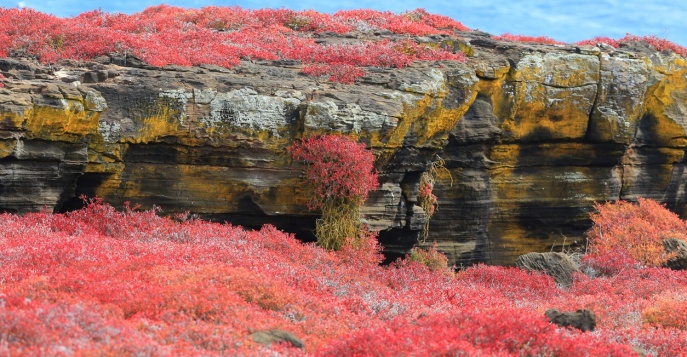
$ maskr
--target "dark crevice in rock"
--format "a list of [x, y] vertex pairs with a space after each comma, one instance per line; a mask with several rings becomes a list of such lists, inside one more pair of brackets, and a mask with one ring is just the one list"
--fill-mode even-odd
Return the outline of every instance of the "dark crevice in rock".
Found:
[[407, 254], [409, 254], [411, 249], [416, 245], [418, 241], [419, 231], [411, 229], [407, 226], [402, 228], [396, 228], [380, 231], [378, 235], [378, 239], [380, 243], [384, 248], [385, 262], [387, 264], [392, 262], [399, 258], [403, 258]]
[[76, 181], [74, 187], [74, 194], [70, 197], [65, 197], [64, 203], [59, 208], [56, 212], [63, 213], [80, 209], [84, 207], [84, 201], [79, 197], [84, 196], [90, 198], [96, 197], [96, 191], [109, 176], [109, 174], [91, 173], [85, 173], [80, 175]]
[[599, 80], [596, 84], [597, 86], [596, 95], [595, 95], [591, 109], [588, 115], [588, 123], [587, 128], [585, 134], [585, 139], [588, 141], [592, 141], [593, 139], [591, 132], [593, 127], [594, 116], [600, 102], [603, 91], [604, 78], [603, 77], [603, 64], [602, 59], [603, 53], [599, 53], [598, 57], [599, 61], [599, 69], [598, 76]]

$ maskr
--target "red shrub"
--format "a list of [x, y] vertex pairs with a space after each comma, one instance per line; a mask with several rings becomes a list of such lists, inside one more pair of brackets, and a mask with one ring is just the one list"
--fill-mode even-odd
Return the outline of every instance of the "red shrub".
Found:
[[596, 46], [600, 43], [604, 43], [616, 48], [620, 46], [619, 40], [615, 40], [604, 36], [598, 36], [591, 39], [576, 42], [577, 45], [585, 45]]
[[338, 18], [355, 24], [359, 27], [366, 26], [373, 29], [384, 29], [396, 33], [423, 36], [431, 34], [444, 33], [451, 34], [453, 30], [462, 31], [469, 31], [469, 29], [462, 24], [445, 16], [428, 14], [424, 9], [418, 9], [401, 14], [394, 14], [390, 12], [381, 12], [373, 10], [362, 9], [360, 10], [350, 10], [340, 11], [335, 14], [333, 18]]
[[667, 238], [674, 238], [683, 239], [687, 238], [687, 223], [655, 201], [648, 199], [639, 198], [637, 204], [623, 201], [595, 206], [597, 213], [592, 214], [593, 227], [587, 232], [589, 255], [586, 260], [594, 267], [611, 273], [620, 269], [634, 265], [635, 261], [645, 266], [660, 266], [672, 256], [664, 250], [662, 241]]
[[510, 41], [531, 43], [548, 44], [565, 44], [562, 42], [556, 41], [556, 40], [546, 36], [535, 36], [519, 35], [515, 35], [507, 33], [494, 37], [494, 39], [499, 40], [505, 40]]
[[666, 39], [660, 38], [656, 36], [638, 36], [630, 34], [625, 34], [627, 35], [617, 40], [606, 37], [596, 37], [592, 39], [577, 42], [578, 45], [590, 45], [595, 46], [599, 43], [605, 43], [614, 47], [614, 48], [618, 48], [625, 44], [632, 42], [643, 42], [649, 45], [657, 51], [664, 51], [669, 50], [680, 56], [687, 57], [687, 48], [676, 44]]
[[342, 248], [339, 252], [340, 257], [348, 264], [354, 266], [358, 266], [362, 268], [371, 265], [375, 265], [380, 263], [383, 261], [384, 257], [382, 253], [382, 248], [377, 239], [378, 233], [364, 229], [358, 239], [348, 238], [344, 243]]
[[653, 303], [642, 311], [642, 315], [644, 320], [649, 323], [659, 325], [662, 327], [671, 327], [683, 330], [687, 330], [687, 292], [683, 290], [679, 292], [667, 292], [656, 297]]
[[635, 42], [645, 42], [658, 51], [664, 51], [669, 50], [683, 57], [687, 57], [687, 48], [676, 44], [666, 39], [660, 38], [656, 36], [638, 36], [627, 34], [626, 36], [618, 40], [620, 43]]
[[374, 157], [371, 152], [367, 150], [364, 144], [355, 142], [343, 136], [335, 135], [324, 135], [304, 139], [294, 144], [290, 150], [294, 159], [302, 161], [307, 164], [305, 175], [306, 179], [313, 189], [313, 194], [309, 201], [309, 207], [314, 210], [322, 208], [325, 201], [333, 199], [344, 199], [349, 201], [362, 203], [367, 197], [368, 193], [376, 188], [378, 184], [378, 176], [374, 169]]

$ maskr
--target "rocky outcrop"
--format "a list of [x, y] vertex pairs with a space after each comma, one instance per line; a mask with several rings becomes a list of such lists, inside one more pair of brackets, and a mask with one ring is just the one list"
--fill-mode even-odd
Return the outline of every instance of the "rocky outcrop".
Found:
[[675, 255], [669, 259], [665, 262], [664, 267], [666, 267], [675, 270], [687, 270], [687, 243], [683, 240], [675, 238], [664, 239], [663, 244], [664, 248], [667, 253]]
[[687, 146], [687, 60], [671, 53], [656, 53], [637, 45], [633, 52], [597, 47], [530, 45], [496, 41], [476, 31], [459, 40], [437, 37], [425, 40], [446, 46], [455, 41], [471, 55], [466, 62], [415, 63], [404, 69], [373, 68], [353, 85], [332, 83], [301, 75], [301, 64], [287, 61], [243, 62], [232, 70], [213, 66], [156, 68], [131, 58], [103, 57], [91, 62], [62, 62], [55, 66], [41, 66], [28, 59], [0, 59], [0, 72], [8, 78], [0, 92], [0, 210], [22, 213], [48, 207], [58, 211], [78, 207], [80, 194], [96, 195], [118, 206], [129, 200], [148, 208], [155, 203], [167, 213], [190, 211], [203, 217], [252, 226], [270, 223], [309, 239], [316, 215], [306, 210], [299, 165], [292, 163], [285, 149], [300, 137], [333, 131], [364, 141], [374, 151], [381, 184], [363, 209], [365, 221], [377, 231], [389, 254], [405, 254], [417, 241], [424, 217], [416, 198], [420, 176], [434, 160], [443, 159], [447, 170], [434, 186], [440, 207], [430, 223], [429, 238], [458, 265], [481, 261], [511, 265], [518, 256], [531, 251], [547, 251], [567, 239], [581, 243], [593, 202], [648, 197], [665, 202], [680, 215], [686, 215], [684, 150]]
[[551, 323], [564, 327], [570, 327], [578, 329], [585, 332], [588, 331], [594, 331], [596, 324], [596, 317], [593, 311], [586, 309], [581, 309], [574, 312], [561, 312], [555, 309], [550, 309], [545, 312], [545, 315]]
[[304, 342], [290, 332], [277, 329], [268, 330], [255, 332], [250, 335], [251, 339], [255, 342], [262, 345], [269, 347], [274, 343], [282, 343], [289, 344], [294, 347], [299, 348], [304, 348]]
[[517, 258], [515, 262], [516, 266], [522, 269], [532, 271], [538, 271], [553, 277], [557, 284], [562, 287], [568, 287], [573, 283], [574, 273], [580, 272], [578, 265], [572, 259], [569, 255], [563, 253], [553, 252], [540, 253], [536, 252], [531, 252]]

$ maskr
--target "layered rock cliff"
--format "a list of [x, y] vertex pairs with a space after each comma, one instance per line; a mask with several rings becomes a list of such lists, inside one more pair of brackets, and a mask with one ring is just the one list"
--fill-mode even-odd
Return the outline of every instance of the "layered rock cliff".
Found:
[[416, 198], [420, 176], [437, 159], [446, 163], [435, 188], [440, 208], [431, 221], [428, 243], [434, 241], [457, 265], [482, 261], [509, 265], [520, 253], [561, 249], [561, 245], [582, 244], [594, 202], [649, 197], [663, 201], [685, 217], [685, 149], [687, 145], [687, 60], [670, 52], [659, 53], [640, 43], [618, 50], [607, 46], [535, 45], [498, 41], [476, 31], [460, 39], [438, 36], [425, 41], [461, 49], [469, 55], [468, 62], [420, 62], [403, 69], [372, 68], [353, 85], [332, 83], [300, 74], [301, 63], [288, 61], [243, 62], [232, 70], [213, 66], [155, 68], [133, 58], [103, 57], [91, 62], [62, 62], [55, 66], [41, 66], [28, 59], [0, 59], [0, 72], [8, 78], [0, 92], [0, 210], [22, 213], [47, 208], [61, 211], [78, 207], [80, 195], [97, 196], [119, 207], [127, 200], [145, 207], [159, 205], [165, 214], [188, 211], [203, 217], [252, 226], [269, 223], [311, 239], [316, 215], [306, 209], [300, 165], [292, 163], [285, 149], [300, 137], [335, 131], [366, 142], [374, 151], [381, 184], [364, 207], [364, 220], [377, 231], [389, 254], [404, 254], [417, 241], [424, 217]]

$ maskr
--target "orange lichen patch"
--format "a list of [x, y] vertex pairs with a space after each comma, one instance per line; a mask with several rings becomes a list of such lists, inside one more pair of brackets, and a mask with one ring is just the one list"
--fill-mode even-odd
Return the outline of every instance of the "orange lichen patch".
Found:
[[507, 80], [506, 76], [493, 80], [480, 80], [477, 89], [480, 94], [489, 98], [493, 107], [494, 115], [502, 121], [499, 125], [507, 138], [514, 140], [521, 139], [539, 141], [567, 139], [581, 139], [585, 137], [589, 121], [589, 115], [592, 109], [597, 89], [596, 85], [588, 85], [572, 88], [560, 88], [546, 85], [536, 82], [514, 82]]
[[199, 213], [223, 213], [240, 211], [239, 202], [242, 198], [248, 196], [261, 206], [272, 207], [276, 210], [291, 211], [295, 206], [301, 207], [302, 202], [294, 196], [300, 182], [295, 176], [299, 173], [286, 171], [276, 172], [272, 175], [265, 175], [262, 169], [238, 168], [231, 168], [219, 166], [189, 165], [173, 165], [128, 163], [121, 171], [109, 176], [96, 190], [95, 194], [105, 200], [116, 199], [120, 197], [139, 197], [143, 205], [146, 199], [150, 199], [164, 208], [167, 203]]
[[449, 50], [454, 53], [458, 53], [460, 52], [464, 53], [468, 57], [472, 57], [475, 53], [474, 47], [466, 41], [459, 39], [452, 39], [448, 40], [444, 40], [439, 43], [437, 47], [444, 49]]
[[156, 141], [161, 137], [172, 136], [176, 136], [186, 131], [182, 126], [181, 117], [181, 113], [179, 109], [172, 108], [169, 104], [162, 100], [157, 100], [150, 108], [146, 108], [138, 122], [142, 125], [136, 135], [126, 138], [124, 141], [132, 143], [143, 144]]
[[75, 142], [82, 140], [84, 136], [95, 134], [97, 131], [100, 113], [85, 110], [81, 102], [69, 100], [63, 100], [64, 108], [59, 108], [47, 106], [35, 106], [29, 109], [24, 113], [22, 127], [26, 132], [26, 137], [30, 139], [44, 139]]
[[479, 80], [476, 90], [479, 95], [489, 98], [489, 102], [491, 103], [493, 112], [496, 118], [502, 120], [510, 117], [513, 110], [514, 102], [513, 95], [514, 93], [513, 84], [506, 81], [505, 73], [497, 79], [489, 80]]
[[599, 61], [597, 57], [584, 55], [568, 55], [551, 53], [544, 55], [530, 55], [525, 57], [507, 73], [504, 81], [498, 80], [480, 85], [479, 91], [492, 99], [495, 115], [504, 120], [502, 127], [506, 136], [514, 139], [541, 140], [580, 139], [585, 137], [589, 116], [593, 106], [599, 80]]
[[425, 120], [420, 120], [416, 122], [415, 130], [418, 131], [418, 146], [428, 145], [431, 146], [442, 146], [435, 141], [445, 140], [450, 132], [467, 111], [477, 96], [477, 91], [472, 91], [469, 99], [466, 103], [459, 107], [454, 109], [448, 109], [443, 107], [440, 103], [434, 110], [430, 110], [427, 116], [425, 116]]
[[439, 98], [426, 95], [413, 104], [405, 104], [402, 118], [399, 121], [398, 125], [388, 138], [384, 146], [389, 148], [394, 147], [401, 147], [409, 134], [418, 138], [415, 145], [419, 147], [426, 146], [440, 147], [442, 145], [436, 141], [441, 141], [446, 139], [451, 131], [467, 111], [477, 95], [477, 91], [471, 91], [469, 99], [464, 104], [457, 108], [448, 109], [443, 106], [443, 101], [445, 97], [445, 92]]
[[0, 140], [0, 158], [4, 158], [10, 155], [14, 150], [17, 145], [17, 140], [11, 139], [13, 140]]
[[[490, 244], [490, 264], [499, 265], [513, 265], [517, 257], [531, 252], [542, 251], [548, 251], [555, 242], [555, 237], [530, 237], [530, 230], [518, 224], [516, 220], [502, 221], [497, 221], [491, 220], [488, 229], [493, 240]], [[502, 206], [497, 209], [506, 211], [513, 210], [517, 210], [518, 206]]]
[[577, 88], [558, 88], [546, 86], [536, 83], [524, 83], [516, 83], [513, 98], [514, 103], [512, 108], [511, 117], [502, 124], [505, 132], [518, 139], [550, 140], [563, 139], [582, 139], [586, 134], [589, 118], [597, 88], [595, 84]]
[[653, 69], [662, 73], [660, 80], [648, 88], [645, 103], [645, 114], [640, 125], [650, 130], [649, 137], [653, 144], [662, 146], [683, 147], [687, 146], [687, 105], [687, 60], [677, 56], [671, 56], [666, 63], [654, 64]]
[[124, 169], [123, 158], [127, 144], [113, 143], [107, 143], [103, 141], [101, 137], [96, 136], [89, 144], [88, 151], [88, 161], [85, 172], [94, 173], [115, 173], [120, 172]]

